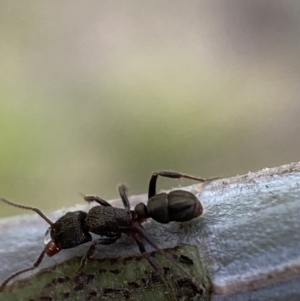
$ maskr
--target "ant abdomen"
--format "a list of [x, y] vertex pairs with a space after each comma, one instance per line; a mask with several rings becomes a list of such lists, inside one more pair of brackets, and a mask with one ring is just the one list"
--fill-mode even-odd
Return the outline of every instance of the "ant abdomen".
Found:
[[183, 222], [188, 221], [199, 216], [203, 213], [203, 208], [200, 202], [195, 195], [187, 191], [181, 190], [174, 190], [168, 194], [164, 193], [157, 194], [150, 198], [148, 202], [147, 206], [142, 203], [138, 204], [135, 208], [135, 212], [138, 214], [139, 218], [152, 218], [160, 223], [169, 223], [170, 221]]

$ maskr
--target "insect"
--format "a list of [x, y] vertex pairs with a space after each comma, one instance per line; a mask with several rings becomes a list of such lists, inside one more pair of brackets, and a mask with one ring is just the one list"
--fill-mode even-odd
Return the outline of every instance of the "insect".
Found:
[[[93, 254], [98, 244], [108, 245], [114, 243], [120, 238], [122, 233], [126, 234], [132, 237], [137, 244], [142, 256], [146, 258], [155, 271], [162, 275], [162, 270], [154, 258], [147, 253], [143, 240], [149, 244], [157, 251], [163, 252], [147, 232], [141, 224], [150, 217], [160, 223], [168, 223], [172, 221], [180, 222], [189, 221], [203, 214], [203, 209], [201, 204], [193, 193], [182, 190], [175, 190], [169, 193], [162, 193], [156, 194], [156, 183], [159, 176], [163, 177], [180, 179], [185, 178], [202, 182], [210, 181], [214, 179], [204, 179], [180, 173], [167, 171], [154, 172], [151, 177], [149, 184], [147, 205], [140, 203], [132, 211], [126, 192], [126, 188], [123, 184], [118, 187], [120, 196], [125, 209], [113, 207], [110, 203], [97, 196], [84, 196], [84, 200], [88, 202], [95, 202], [100, 204], [90, 209], [88, 212], [80, 211], [68, 212], [55, 222], [53, 222], [42, 213], [39, 209], [21, 205], [14, 203], [2, 198], [0, 200], [10, 205], [20, 208], [34, 211], [38, 214], [50, 225], [45, 234], [45, 246], [38, 258], [31, 267], [20, 270], [9, 276], [0, 286], [0, 292], [15, 277], [25, 272], [33, 270], [38, 267], [46, 253], [50, 257], [65, 249], [69, 249], [88, 242], [92, 240], [91, 232], [102, 237], [93, 241], [86, 254], [81, 261], [79, 269], [83, 268], [86, 262]], [[172, 260], [172, 264], [175, 264], [191, 281], [199, 293], [203, 293], [204, 288], [182, 268]], [[165, 252], [164, 256], [169, 256]]]

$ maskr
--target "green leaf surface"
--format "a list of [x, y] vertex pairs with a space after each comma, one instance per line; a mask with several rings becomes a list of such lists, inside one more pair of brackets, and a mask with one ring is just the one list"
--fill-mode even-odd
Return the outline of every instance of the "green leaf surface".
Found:
[[[60, 264], [50, 269], [45, 270], [29, 279], [17, 282], [13, 285], [7, 288], [5, 292], [0, 295], [0, 300], [27, 300], [34, 301], [41, 300], [45, 301], [68, 300], [143, 300], [147, 301], [160, 300], [210, 300], [210, 282], [203, 265], [200, 260], [199, 253], [197, 247], [188, 245], [181, 245], [176, 248], [164, 250], [164, 253], [152, 253], [163, 271], [164, 275], [163, 279], [157, 274], [149, 264], [147, 260], [140, 256], [136, 257], [101, 259], [90, 259], [83, 270], [79, 272], [77, 270], [80, 264], [80, 258], [74, 258]], [[201, 284], [206, 288], [203, 296], [199, 295], [192, 283], [173, 262], [175, 260], [190, 276], [195, 278], [199, 284]], [[169, 256], [164, 256], [165, 252]]]

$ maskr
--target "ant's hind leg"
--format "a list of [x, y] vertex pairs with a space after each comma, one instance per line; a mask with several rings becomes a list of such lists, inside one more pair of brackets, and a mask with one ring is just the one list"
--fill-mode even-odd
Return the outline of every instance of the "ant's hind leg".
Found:
[[190, 281], [194, 286], [199, 294], [203, 295], [205, 288], [202, 284], [198, 283], [198, 281], [190, 275], [175, 261], [162, 249], [158, 247], [158, 246], [154, 240], [147, 232], [143, 227], [142, 225], [137, 225], [136, 223], [135, 227], [140, 237], [141, 237], [147, 241], [157, 252], [161, 252], [166, 259], [170, 260], [168, 261], [177, 267]]
[[160, 172], [154, 172], [151, 177], [149, 182], [148, 197], [149, 199], [156, 194], [156, 184], [158, 176], [176, 179], [184, 178], [201, 182], [209, 182], [220, 178], [215, 178], [205, 179], [181, 173], [169, 171], [162, 171]]
[[176, 297], [175, 293], [169, 282], [166, 279], [163, 270], [158, 264], [155, 258], [150, 255], [146, 250], [144, 245], [140, 239], [137, 234], [132, 234], [134, 235], [131, 235], [136, 242], [142, 255], [149, 263], [153, 268], [161, 277], [161, 278], [165, 284], [169, 287], [171, 293], [174, 300], [177, 300]]

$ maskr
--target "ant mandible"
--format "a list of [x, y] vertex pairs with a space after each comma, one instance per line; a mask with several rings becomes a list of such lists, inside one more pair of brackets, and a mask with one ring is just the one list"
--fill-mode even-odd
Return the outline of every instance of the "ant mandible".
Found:
[[[87, 212], [81, 211], [68, 212], [55, 222], [53, 222], [42, 213], [39, 209], [21, 205], [14, 203], [2, 198], [0, 200], [10, 205], [20, 208], [34, 211], [38, 214], [50, 225], [45, 235], [46, 236], [45, 247], [37, 259], [31, 267], [17, 271], [8, 277], [0, 286], [0, 291], [3, 291], [8, 282], [19, 275], [37, 268], [46, 254], [51, 257], [62, 250], [76, 247], [92, 240], [90, 232], [104, 237], [94, 241], [89, 248], [82, 260], [79, 269], [83, 267], [88, 259], [92, 256], [98, 244], [108, 245], [114, 243], [120, 238], [122, 233], [129, 235], [135, 240], [143, 257], [145, 257], [153, 268], [161, 274], [161, 269], [155, 259], [148, 254], [142, 241], [143, 240], [147, 241], [156, 251], [163, 251], [149, 235], [141, 224], [150, 217], [160, 223], [168, 223], [171, 221], [181, 222], [188, 221], [199, 216], [203, 213], [202, 205], [195, 195], [190, 192], [182, 190], [175, 190], [169, 193], [162, 193], [156, 194], [156, 184], [158, 176], [170, 178], [185, 178], [202, 182], [210, 181], [214, 179], [204, 179], [180, 173], [167, 171], [161, 172], [154, 172], [151, 177], [149, 184], [147, 206], [143, 203], [137, 204], [134, 210], [130, 210], [130, 204], [126, 192], [126, 188], [123, 184], [118, 187], [120, 196], [124, 205], [124, 209], [114, 207], [109, 203], [103, 199], [97, 196], [85, 196], [84, 200], [88, 202], [96, 202], [100, 205], [92, 208]], [[192, 282], [198, 291], [203, 294], [204, 287], [192, 278], [178, 265], [172, 261]]]

